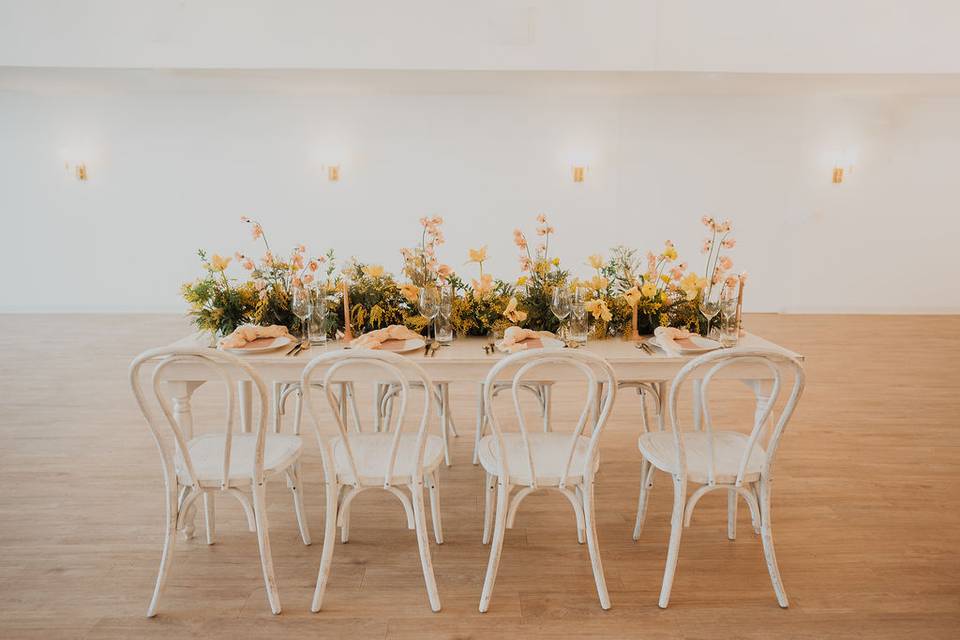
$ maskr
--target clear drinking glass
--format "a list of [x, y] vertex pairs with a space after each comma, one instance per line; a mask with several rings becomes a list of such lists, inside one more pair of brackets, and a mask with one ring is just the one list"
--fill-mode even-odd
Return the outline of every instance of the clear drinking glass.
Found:
[[306, 321], [310, 314], [310, 308], [311, 304], [310, 297], [310, 293], [306, 288], [300, 287], [294, 287], [291, 303], [291, 311], [296, 317], [300, 319], [301, 337], [302, 340], [309, 340], [309, 327]]
[[452, 285], [446, 284], [439, 289], [440, 296], [439, 301], [439, 311], [436, 324], [436, 339], [442, 345], [450, 344], [453, 340], [453, 329], [451, 320], [454, 294]]
[[551, 310], [560, 322], [560, 328], [558, 332], [560, 338], [562, 339], [566, 336], [564, 321], [571, 312], [570, 290], [563, 286], [556, 286], [553, 291], [551, 303]]
[[309, 340], [311, 345], [324, 345], [327, 341], [327, 337], [329, 317], [329, 311], [326, 298], [323, 292], [318, 290], [314, 292], [311, 298], [310, 313], [307, 323], [309, 334]]
[[428, 326], [427, 337], [429, 340], [430, 334], [429, 328], [439, 312], [440, 304], [439, 293], [437, 287], [433, 286], [425, 286], [420, 289], [419, 296], [419, 308], [420, 312], [428, 321]]
[[725, 347], [731, 347], [737, 344], [739, 337], [739, 329], [736, 316], [738, 299], [736, 289], [732, 287], [725, 287], [721, 295], [719, 306], [720, 316], [720, 342]]
[[583, 302], [574, 301], [571, 305], [571, 309], [570, 318], [568, 324], [568, 335], [570, 340], [580, 345], [586, 345], [589, 331], [588, 313]]

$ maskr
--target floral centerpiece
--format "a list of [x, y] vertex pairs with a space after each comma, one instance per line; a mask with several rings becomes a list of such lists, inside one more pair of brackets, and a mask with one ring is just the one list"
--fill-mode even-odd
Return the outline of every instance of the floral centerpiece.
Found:
[[550, 308], [553, 289], [568, 286], [568, 272], [561, 269], [559, 257], [550, 257], [549, 248], [550, 236], [555, 233], [555, 228], [550, 225], [545, 214], [539, 214], [537, 218], [536, 234], [542, 239], [532, 250], [526, 236], [521, 229], [515, 229], [513, 235], [514, 244], [520, 249], [519, 260], [522, 274], [517, 281], [515, 295], [509, 299], [503, 315], [514, 324], [537, 329], [556, 332], [560, 323]]
[[456, 294], [453, 303], [452, 323], [455, 331], [461, 335], [476, 335], [481, 336], [502, 333], [512, 322], [503, 315], [514, 292], [514, 287], [501, 280], [495, 280], [491, 274], [484, 272], [483, 264], [487, 258], [487, 248], [484, 246], [478, 249], [470, 249], [467, 264], [474, 263], [478, 265], [480, 279], [472, 279], [469, 285], [455, 275], [451, 275], [449, 279]]

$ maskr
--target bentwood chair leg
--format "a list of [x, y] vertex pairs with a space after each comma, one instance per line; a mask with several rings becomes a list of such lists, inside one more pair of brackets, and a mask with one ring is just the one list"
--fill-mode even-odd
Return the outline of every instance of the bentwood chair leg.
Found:
[[606, 586], [596, 529], [594, 509], [594, 492], [592, 482], [582, 488], [585, 524], [587, 543], [597, 590], [602, 610], [609, 610], [611, 606], [608, 590]]
[[483, 392], [481, 387], [478, 403], [476, 428], [475, 433], [475, 439], [472, 464], [477, 465], [479, 462], [479, 450], [480, 442], [483, 436], [483, 432], [485, 424], [485, 412]]
[[338, 515], [337, 511], [339, 488], [329, 480], [325, 483], [326, 505], [324, 540], [317, 581], [311, 607], [311, 611], [315, 613], [320, 611], [331, 568], [333, 552], [336, 545], [336, 526]]
[[303, 543], [308, 546], [311, 544], [311, 538], [304, 506], [303, 496], [302, 475], [299, 461], [289, 469], [287, 473], [288, 486], [292, 492], [298, 525]]
[[497, 477], [491, 474], [487, 473], [485, 478], [484, 493], [484, 513], [482, 543], [487, 545], [490, 541], [491, 531], [494, 515], [494, 494], [497, 484]]
[[158, 575], [152, 597], [147, 612], [147, 617], [152, 617], [156, 615], [160, 597], [163, 590], [174, 550], [177, 534], [177, 524], [179, 508], [179, 500], [175, 488], [167, 489], [164, 537], [164, 543]]
[[412, 500], [415, 518], [417, 538], [425, 584], [431, 608], [435, 612], [440, 611], [441, 605], [430, 554], [428, 534], [426, 530], [423, 493], [423, 479], [418, 479], [411, 488], [413, 499]]
[[443, 538], [441, 516], [438, 472], [434, 471], [428, 475], [426, 479], [429, 483], [429, 493], [431, 508], [431, 514], [435, 540], [438, 545], [443, 543]]
[[686, 498], [686, 486], [685, 479], [675, 474], [673, 478], [674, 484], [674, 503], [671, 521], [671, 531], [662, 587], [658, 605], [661, 608], [667, 608], [669, 602], [672, 585], [676, 569], [682, 532]]
[[279, 614], [281, 610], [269, 539], [268, 524], [265, 500], [265, 488], [263, 484], [255, 483], [252, 488], [253, 492], [254, 509], [257, 526], [257, 535], [266, 592], [271, 609], [274, 614]]
[[784, 589], [775, 554], [770, 513], [770, 493], [769, 480], [761, 477], [760, 484], [760, 493], [761, 499], [759, 503], [761, 518], [761, 537], [766, 562], [771, 581], [780, 607], [788, 608], [789, 602]]
[[215, 495], [209, 491], [204, 491], [203, 498], [205, 516], [206, 534], [206, 543], [211, 546], [214, 543], [215, 531]]
[[498, 490], [493, 537], [487, 569], [479, 606], [479, 611], [484, 614], [489, 608], [491, 597], [499, 566], [500, 558], [505, 534], [509, 492], [507, 488], [498, 477]]
[[653, 480], [655, 471], [655, 467], [649, 463], [645, 458], [641, 463], [641, 480], [637, 514], [633, 536], [633, 540], [639, 540], [644, 522], [650, 493], [653, 487]]
[[732, 490], [728, 492], [728, 539], [732, 541], [736, 539], [736, 534], [738, 498], [737, 492]]

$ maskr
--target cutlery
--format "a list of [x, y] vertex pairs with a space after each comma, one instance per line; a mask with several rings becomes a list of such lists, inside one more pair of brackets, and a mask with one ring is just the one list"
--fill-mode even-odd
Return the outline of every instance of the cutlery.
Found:
[[425, 344], [423, 356], [428, 358], [432, 343], [432, 342], [428, 341]]
[[297, 356], [303, 349], [305, 344], [306, 343], [302, 342], [297, 345], [297, 346], [295, 350], [289, 355], [293, 356]]
[[440, 346], [438, 342], [434, 341], [432, 344], [429, 354], [430, 357], [435, 357], [436, 352], [438, 351]]
[[301, 346], [302, 346], [303, 342], [304, 341], [297, 341], [288, 351], [285, 355], [288, 356], [294, 355], [296, 351], [298, 351]]

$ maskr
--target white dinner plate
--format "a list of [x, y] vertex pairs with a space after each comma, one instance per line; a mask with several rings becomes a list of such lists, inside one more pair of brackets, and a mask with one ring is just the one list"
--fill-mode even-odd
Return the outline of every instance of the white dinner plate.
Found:
[[404, 353], [417, 350], [424, 349], [426, 345], [424, 338], [412, 338], [404, 340], [388, 340], [377, 347], [377, 350], [388, 351], [396, 353]]
[[[714, 340], [697, 335], [691, 335], [688, 340], [695, 345], [693, 348], [685, 347], [678, 343], [675, 344], [680, 353], [689, 355], [698, 354], [702, 354], [723, 347], [720, 343]], [[649, 343], [665, 351], [659, 343], [658, 338], [655, 336], [648, 339]]]
[[275, 350], [293, 344], [294, 340], [291, 336], [281, 336], [273, 338], [259, 338], [240, 348], [222, 349], [225, 351], [235, 354], [242, 354], [261, 353]]
[[[539, 336], [539, 340], [542, 346], [533, 348], [555, 349], [564, 348], [564, 342], [554, 337], [546, 336]], [[504, 352], [507, 350], [503, 348], [502, 339], [496, 342], [497, 349]]]

